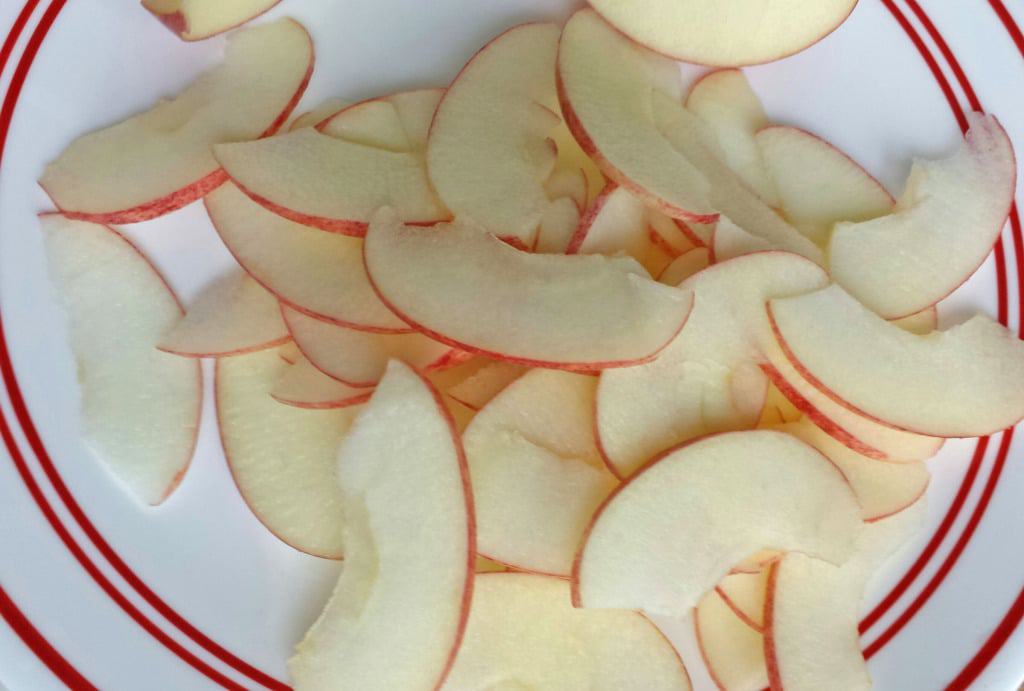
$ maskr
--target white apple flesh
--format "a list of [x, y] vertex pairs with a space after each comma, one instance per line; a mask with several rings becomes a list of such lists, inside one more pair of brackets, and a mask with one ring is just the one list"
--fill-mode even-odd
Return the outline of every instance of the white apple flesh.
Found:
[[694, 613], [694, 625], [701, 654], [712, 680], [720, 691], [759, 691], [768, 686], [768, 676], [764, 657], [763, 636], [740, 618], [717, 592], [712, 591], [704, 595]]
[[195, 41], [202, 40], [235, 28], [266, 12], [281, 0], [229, 0], [225, 2], [210, 3], [203, 0], [142, 0], [142, 5], [148, 10], [170, 30], [185, 41]]

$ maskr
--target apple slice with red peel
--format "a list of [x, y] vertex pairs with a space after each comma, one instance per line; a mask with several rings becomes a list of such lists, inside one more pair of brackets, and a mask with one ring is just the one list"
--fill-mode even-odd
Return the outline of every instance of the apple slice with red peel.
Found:
[[241, 270], [234, 270], [211, 283], [188, 308], [185, 315], [160, 341], [157, 347], [163, 351], [188, 357], [216, 357], [240, 354], [283, 344], [291, 338], [282, 317], [277, 299]]
[[335, 467], [338, 450], [355, 416], [355, 410], [303, 410], [281, 404], [269, 396], [279, 378], [294, 367], [283, 361], [274, 349], [217, 360], [215, 395], [221, 439], [228, 465], [242, 497], [253, 513], [273, 534], [296, 549], [317, 556], [336, 559], [342, 557], [342, 497], [336, 483]]
[[586, 209], [589, 199], [587, 178], [581, 168], [556, 169], [544, 184], [545, 192], [550, 200], [556, 200], [566, 197], [572, 200], [579, 212]]
[[575, 200], [567, 196], [556, 198], [547, 206], [537, 229], [533, 251], [543, 253], [553, 253], [562, 254], [566, 252], [580, 224], [580, 210]]
[[340, 99], [334, 98], [325, 101], [314, 108], [301, 114], [294, 119], [287, 129], [293, 131], [307, 127], [315, 127], [322, 124], [333, 115], [346, 107], [346, 102]]
[[764, 648], [771, 688], [787, 691], [816, 691], [826, 688], [850, 690], [871, 688], [871, 681], [860, 646], [858, 624], [860, 604], [866, 584], [887, 558], [917, 532], [924, 525], [925, 501], [919, 501], [906, 511], [865, 527], [858, 541], [855, 555], [840, 567], [803, 554], [789, 553], [770, 567], [765, 608], [765, 633]]
[[238, 0], [231, 2], [210, 3], [203, 0], [142, 0], [142, 5], [182, 40], [191, 42], [208, 38], [235, 28], [257, 17], [275, 6], [281, 0]]
[[[775, 384], [769, 383], [768, 390], [757, 428], [771, 428], [776, 425], [799, 421], [803, 414], [780, 390]], [[768, 372], [766, 366], [761, 366], [764, 371]]]
[[621, 252], [643, 262], [650, 251], [651, 242], [648, 231], [648, 213], [642, 202], [624, 187], [609, 183], [584, 214], [566, 251], [569, 254], [595, 254], [614, 255]]
[[70, 348], [76, 364], [80, 397], [80, 417], [84, 441], [92, 453], [138, 501], [151, 505], [161, 504], [177, 487], [189, 467], [196, 444], [203, 394], [202, 373], [199, 362], [180, 358], [155, 348], [165, 333], [181, 319], [182, 309], [171, 289], [149, 260], [121, 234], [106, 226], [69, 219], [56, 213], [40, 216], [50, 279], [56, 296], [67, 314]]
[[364, 260], [372, 282], [380, 297], [401, 318], [430, 337], [463, 350], [523, 364], [582, 370], [631, 365], [653, 358], [682, 329], [692, 306], [692, 293], [656, 284], [633, 259], [596, 256], [535, 255], [514, 249], [476, 226], [460, 222], [424, 228], [403, 225], [392, 210], [383, 210], [374, 216], [364, 246]]
[[820, 429], [806, 417], [797, 422], [779, 426], [778, 430], [793, 435], [817, 449], [835, 463], [848, 481], [861, 506], [864, 520], [873, 522], [902, 511], [919, 500], [926, 490], [930, 480], [930, 473], [922, 462], [887, 462], [871, 459], [850, 449]]
[[958, 152], [947, 160], [916, 162], [894, 212], [889, 215], [860, 223], [839, 223], [833, 231], [829, 245], [830, 270], [835, 281], [879, 315], [893, 320], [926, 309], [951, 293], [977, 270], [999, 237], [1013, 201], [1016, 179], [1016, 163], [1013, 146], [996, 117], [971, 112], [968, 116], [970, 127]]
[[354, 143], [396, 152], [414, 152], [422, 155], [426, 147], [429, 128], [438, 105], [445, 92], [443, 88], [413, 90], [370, 99], [348, 106], [321, 123], [318, 128], [325, 134]]
[[694, 625], [701, 654], [712, 680], [720, 691], [759, 691], [768, 686], [767, 670], [764, 657], [763, 636], [738, 615], [718, 592], [713, 591], [704, 595], [694, 613]]
[[742, 71], [735, 69], [713, 71], [703, 76], [692, 86], [685, 103], [686, 108], [698, 116], [711, 128], [723, 153], [726, 164], [769, 206], [778, 207], [779, 200], [774, 181], [764, 161], [755, 136], [760, 130], [768, 125], [768, 120], [760, 100], [754, 92]]
[[[654, 455], [685, 440], [713, 431], [750, 428], [756, 424], [763, 406], [738, 405], [731, 382], [741, 367], [761, 363], [760, 341], [771, 341], [770, 327], [764, 311], [764, 301], [771, 295], [796, 295], [823, 287], [828, 283], [828, 275], [815, 263], [791, 253], [772, 251], [743, 256], [710, 267], [687, 279], [680, 287], [695, 291], [695, 306], [686, 327], [654, 361], [641, 365], [602, 373], [598, 392], [597, 428], [603, 455], [619, 477], [627, 477]], [[704, 412], [720, 411], [713, 418]], [[765, 393], [765, 382], [761, 381], [762, 397]], [[723, 416], [723, 408], [731, 413]]]
[[623, 36], [591, 9], [584, 9], [576, 12], [565, 25], [558, 51], [558, 92], [566, 123], [583, 149], [598, 165], [606, 176], [643, 200], [646, 204], [674, 217], [712, 222], [718, 215], [707, 198], [708, 186], [704, 176], [685, 158], [668, 145], [651, 115], [652, 93], [660, 93], [678, 103], [682, 98], [679, 69], [675, 62], [651, 52]]
[[417, 333], [405, 334], [379, 334], [356, 330], [325, 322], [284, 306], [280, 310], [288, 329], [302, 353], [315, 367], [331, 377], [352, 387], [374, 386], [383, 374], [390, 359], [399, 359], [420, 370], [429, 370], [445, 364], [452, 349]]
[[680, 232], [682, 232], [692, 246], [703, 246], [710, 247], [716, 223], [704, 224], [706, 223], [685, 222], [674, 218], [674, 222]]
[[753, 574], [758, 573], [763, 570], [765, 566], [777, 560], [782, 555], [779, 551], [771, 549], [763, 549], [755, 552], [742, 560], [732, 567], [729, 572], [731, 574]]
[[555, 170], [551, 177], [546, 184], [549, 188], [548, 196], [553, 199], [562, 195], [552, 194], [550, 187], [551, 181], [564, 172], [575, 174], [578, 170], [584, 177], [586, 194], [580, 207], [582, 211], [595, 202], [597, 197], [609, 182], [593, 160], [583, 149], [563, 120], [562, 124], [551, 131], [549, 135], [557, 148], [557, 157]]
[[739, 256], [773, 249], [773, 244], [764, 238], [756, 236], [739, 227], [729, 219], [723, 216], [719, 220], [713, 232], [710, 245], [713, 256], [715, 262], [723, 262]]
[[823, 290], [801, 296], [769, 301], [767, 308], [777, 342], [791, 363], [809, 382], [839, 404], [880, 424], [935, 437], [969, 437], [985, 435], [1010, 427], [1024, 416], [1024, 344], [1005, 328], [982, 314], [956, 327], [923, 336], [907, 332], [871, 312], [837, 284]]
[[693, 232], [686, 223], [670, 218], [655, 210], [648, 210], [648, 221], [651, 241], [665, 248], [668, 253], [673, 256], [678, 256], [684, 252], [696, 246], [701, 246], [705, 244], [702, 238]]
[[[336, 471], [343, 505], [346, 552], [345, 567], [327, 607], [299, 645], [288, 666], [297, 687], [305, 689], [440, 689], [454, 662], [465, 632], [473, 589], [475, 550], [473, 502], [465, 459], [450, 416], [435, 389], [404, 363], [392, 361], [369, 403], [363, 409], [341, 447]], [[393, 655], [396, 650], [406, 651], [400, 664], [394, 664]]]
[[367, 402], [373, 390], [366, 387], [353, 387], [327, 376], [299, 353], [296, 358], [276, 381], [269, 394], [280, 403], [300, 408], [313, 409], [328, 409], [343, 408]]
[[844, 221], [864, 221], [886, 215], [892, 211], [895, 201], [882, 185], [849, 156], [820, 137], [795, 127], [771, 125], [756, 132], [756, 142], [779, 196], [779, 206], [787, 219], [809, 239], [823, 247], [827, 246], [834, 224]]
[[227, 179], [210, 148], [220, 142], [247, 140], [274, 133], [287, 119], [305, 89], [313, 67], [313, 47], [307, 31], [294, 20], [286, 19], [249, 28], [229, 36], [224, 63], [195, 81], [175, 98], [161, 102], [145, 112], [76, 139], [46, 168], [39, 182], [57, 207], [69, 217], [104, 223], [134, 223], [162, 215], [200, 199]]
[[650, 463], [612, 494], [595, 516], [576, 560], [573, 575], [574, 604], [579, 607], [637, 609], [652, 614], [682, 617], [725, 576], [732, 565], [760, 548], [802, 552], [839, 564], [851, 556], [863, 525], [856, 499], [841, 473], [818, 451], [791, 436], [771, 431], [746, 431], [712, 435], [670, 451]]
[[493, 573], [477, 577], [465, 640], [444, 689], [588, 689], [592, 691], [619, 691], [626, 688], [665, 691], [691, 691], [690, 679], [678, 654], [654, 624], [638, 613], [583, 610], [572, 609], [568, 584], [565, 580], [541, 575], [513, 573]]
[[814, 3], [803, 0], [785, 0], [768, 4], [755, 0], [733, 0], [729, 2], [702, 0], [683, 2], [676, 0], [638, 0], [630, 3], [617, 0], [591, 0], [591, 5], [617, 29], [638, 43], [674, 59], [706, 65], [733, 67], [770, 62], [796, 53], [819, 41], [838, 27], [853, 10], [857, 0], [818, 0]]
[[203, 199], [210, 218], [221, 239], [238, 262], [253, 278], [292, 308], [343, 326], [379, 333], [408, 333], [413, 330], [385, 306], [371, 286], [362, 259], [362, 240], [325, 232], [290, 221], [265, 209], [250, 199], [229, 181]]
[[278, 348], [278, 354], [280, 358], [289, 364], [294, 364], [302, 358], [301, 352], [293, 341], [289, 341]]
[[747, 625], [755, 631], [762, 632], [764, 624], [763, 614], [768, 574], [768, 565], [753, 573], [733, 573], [727, 576], [716, 586], [715, 590], [725, 604]]
[[478, 411], [509, 385], [528, 371], [526, 367], [506, 362], [490, 362], [466, 378], [447, 389], [446, 393], [467, 406]]
[[562, 123], [557, 111], [554, 72], [560, 29], [553, 23], [532, 23], [513, 27], [493, 39], [472, 57], [451, 84], [438, 107], [428, 136], [427, 161], [430, 178], [443, 202], [460, 219], [469, 220], [496, 235], [517, 237], [532, 248], [538, 227], [549, 203], [544, 184], [556, 166], [557, 151], [549, 133]]
[[475, 496], [479, 552], [514, 569], [568, 577], [584, 530], [597, 507], [618, 482], [605, 467], [595, 445], [593, 413], [596, 379], [592, 376], [537, 368], [516, 379], [479, 411], [463, 436]]
[[657, 278], [659, 282], [669, 285], [677, 285], [710, 265], [710, 253], [707, 247], [695, 247], [680, 255], [665, 268]]

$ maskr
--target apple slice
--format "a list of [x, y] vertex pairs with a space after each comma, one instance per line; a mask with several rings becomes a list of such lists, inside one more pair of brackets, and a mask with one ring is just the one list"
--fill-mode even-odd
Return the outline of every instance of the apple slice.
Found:
[[728, 573], [729, 567], [760, 548], [772, 548], [784, 551], [799, 551], [840, 564], [852, 554], [862, 523], [856, 499], [841, 473], [822, 454], [791, 436], [771, 431], [748, 431], [713, 435], [665, 453], [614, 492], [595, 516], [576, 561], [573, 576], [574, 605], [582, 607], [637, 609], [652, 614], [682, 617]]
[[770, 328], [764, 313], [764, 300], [773, 295], [795, 295], [826, 286], [829, 276], [815, 263], [791, 253], [772, 251], [743, 256], [705, 269], [684, 282], [681, 287], [695, 291], [695, 305], [688, 324], [656, 360], [646, 364], [602, 373], [598, 392], [597, 428], [603, 455], [619, 477], [627, 477], [654, 455], [685, 440], [713, 431], [750, 428], [756, 424], [763, 406], [766, 382], [760, 381], [762, 399], [756, 406], [739, 405], [732, 384], [737, 372], [763, 361], [759, 343], [771, 340]]
[[652, 118], [651, 109], [652, 93], [660, 93], [679, 103], [682, 97], [678, 64], [634, 43], [618, 32], [590, 8], [575, 13], [565, 25], [558, 51], [558, 93], [566, 123], [583, 149], [598, 165], [606, 176], [639, 197], [647, 204], [673, 217], [712, 223], [718, 214], [707, 199], [708, 186], [704, 176], [685, 158], [668, 145]]
[[392, 210], [383, 210], [374, 217], [365, 241], [364, 257], [369, 276], [382, 300], [400, 317], [430, 337], [464, 350], [522, 364], [588, 370], [633, 364], [653, 358], [683, 327], [692, 305], [692, 293], [659, 285], [647, 278], [644, 269], [631, 259], [597, 256], [538, 255], [521, 252], [472, 225], [460, 222], [425, 229], [403, 225]]
[[447, 394], [474, 410], [479, 410], [509, 385], [528, 371], [525, 367], [511, 363], [498, 361], [488, 363], [478, 370], [461, 381], [447, 389]]
[[831, 460], [845, 476], [860, 504], [864, 521], [873, 522], [899, 512], [916, 502], [926, 492], [930, 479], [930, 473], [922, 462], [887, 462], [871, 459], [850, 449], [820, 429], [806, 417], [797, 422], [775, 428], [794, 436], [817, 449]]
[[[533, 250], [534, 252], [562, 254], [566, 252], [580, 224], [581, 213], [576, 202], [572, 197], [564, 196], [556, 199], [547, 205], [537, 228]], [[509, 237], [502, 236], [507, 242]]]
[[297, 310], [340, 325], [366, 331], [384, 333], [408, 333], [413, 330], [385, 306], [371, 286], [362, 259], [362, 240], [328, 233], [290, 221], [265, 209], [251, 200], [231, 183], [226, 183], [203, 199], [209, 216], [221, 239], [242, 267], [255, 279], [287, 305]]
[[544, 184], [554, 169], [557, 151], [549, 133], [562, 123], [557, 111], [554, 70], [559, 34], [557, 25], [550, 23], [530, 23], [511, 28], [490, 41], [469, 60], [452, 83], [438, 107], [429, 134], [427, 158], [430, 179], [444, 203], [460, 219], [469, 220], [496, 235], [516, 237], [532, 248], [538, 227], [549, 203]]
[[374, 386], [383, 374], [390, 359], [400, 359], [418, 369], [427, 370], [444, 365], [452, 349], [417, 333], [407, 334], [379, 334], [359, 331], [322, 321], [285, 306], [280, 309], [288, 329], [302, 353], [315, 367], [331, 377], [352, 387]]
[[582, 148], [573, 135], [563, 120], [562, 124], [550, 131], [550, 136], [557, 149], [557, 157], [554, 172], [546, 184], [548, 188], [548, 196], [553, 199], [565, 195], [552, 194], [551, 185], [553, 180], [563, 172], [581, 173], [585, 181], [585, 194], [580, 209], [585, 209], [592, 204], [608, 182], [598, 166]]
[[715, 262], [723, 262], [742, 255], [773, 249], [773, 244], [764, 238], [756, 236], [739, 227], [728, 218], [723, 216], [719, 220], [713, 232], [710, 245], [713, 256]]
[[823, 139], [806, 131], [791, 126], [773, 125], [765, 127], [756, 133], [756, 141], [779, 196], [779, 206], [788, 220], [813, 242], [823, 247], [827, 246], [834, 224], [844, 221], [863, 222], [892, 212], [895, 201], [883, 186], [849, 156]]
[[300, 408], [315, 409], [326, 409], [343, 408], [367, 402], [373, 391], [365, 387], [352, 387], [328, 376], [319, 370], [307, 359], [298, 352], [294, 361], [283, 358], [291, 366], [282, 372], [270, 390], [270, 395], [280, 403]]
[[593, 415], [596, 380], [593, 376], [535, 368], [506, 387], [477, 414], [463, 436], [475, 496], [479, 552], [514, 569], [567, 577], [584, 531], [597, 506], [618, 482], [604, 466], [595, 444]]
[[902, 329], [911, 333], [921, 335], [925, 335], [935, 331], [938, 327], [938, 314], [935, 306], [932, 306], [912, 315], [891, 321]]
[[784, 0], [766, 4], [758, 0], [736, 0], [724, 3], [713, 0], [682, 2], [675, 0], [638, 0], [631, 2], [616, 0], [591, 0], [590, 4], [616, 28], [631, 39], [671, 58], [706, 65], [734, 67], [769, 62], [797, 53], [825, 37], [841, 24], [853, 10], [857, 0]]
[[[305, 689], [435, 689], [441, 687], [455, 660], [466, 627], [473, 590], [475, 543], [472, 495], [464, 456], [450, 416], [433, 387], [405, 364], [393, 361], [341, 448], [337, 469], [343, 499], [346, 554], [345, 567], [327, 607], [296, 649], [288, 668], [297, 687]], [[404, 651], [399, 665], [393, 660], [394, 651]]]
[[576, 206], [578, 211], [586, 209], [589, 201], [588, 180], [582, 169], [578, 168], [561, 168], [557, 168], [545, 182], [544, 189], [549, 199], [554, 200], [564, 197], [570, 198]]
[[774, 181], [764, 161], [755, 136], [757, 132], [768, 125], [768, 120], [760, 100], [750, 86], [742, 71], [734, 69], [713, 71], [703, 76], [692, 86], [685, 103], [686, 108], [698, 116], [711, 128], [724, 155], [726, 164], [767, 204], [775, 208], [780, 204]]
[[269, 395], [278, 379], [293, 367], [283, 361], [274, 349], [217, 360], [215, 393], [221, 440], [230, 470], [241, 495], [255, 516], [278, 538], [298, 550], [321, 557], [338, 559], [342, 556], [342, 497], [336, 484], [335, 467], [338, 450], [356, 414], [356, 409], [338, 410], [303, 410], [278, 403]]
[[278, 354], [280, 358], [289, 364], [295, 364], [298, 360], [302, 359], [301, 353], [293, 341], [289, 341], [278, 348]]
[[751, 573], [732, 573], [728, 575], [716, 586], [715, 590], [725, 604], [747, 625], [755, 631], [762, 632], [764, 624], [763, 614], [768, 574], [768, 565], [755, 572]]
[[788, 691], [816, 691], [827, 688], [850, 690], [871, 689], [871, 681], [860, 647], [858, 624], [860, 603], [867, 582], [888, 557], [924, 526], [925, 502], [921, 501], [906, 511], [866, 527], [859, 538], [855, 555], [840, 567], [802, 554], [788, 554], [770, 567], [765, 610], [765, 633], [764, 648], [771, 688]]
[[314, 108], [301, 114], [294, 119], [287, 129], [293, 131], [307, 127], [315, 127], [319, 125], [341, 110], [346, 107], [346, 102], [340, 99], [334, 98], [325, 101]]
[[834, 230], [829, 245], [830, 269], [835, 281], [876, 313], [891, 320], [918, 312], [943, 299], [971, 276], [984, 260], [1001, 233], [1012, 203], [1016, 181], [1016, 163], [1012, 144], [996, 117], [972, 112], [967, 116], [970, 127], [958, 152], [949, 159], [930, 162], [916, 162], [893, 214], [860, 223], [839, 223]]
[[658, 281], [667, 285], [677, 285], [710, 265], [710, 253], [707, 247], [694, 247], [673, 260], [658, 276]]
[[[508, 572], [508, 567], [478, 555], [475, 559], [474, 571], [476, 574], [495, 573], [503, 573]], [[475, 585], [479, 583], [479, 581], [475, 579]]]
[[663, 691], [690, 691], [691, 685], [685, 667], [671, 644], [649, 620], [634, 612], [591, 611], [572, 609], [568, 583], [561, 579], [538, 575], [511, 573], [493, 573], [477, 577], [465, 640], [444, 689], [586, 689], [597, 691], [618, 691], [622, 689], [643, 689]]
[[257, 17], [275, 6], [281, 0], [237, 0], [233, 2], [210, 3], [203, 0], [142, 0], [142, 5], [148, 10], [170, 30], [185, 41], [198, 41], [233, 29]]
[[767, 670], [764, 657], [763, 638], [762, 634], [750, 626], [729, 607], [719, 593], [713, 591], [704, 595], [694, 613], [694, 624], [697, 640], [704, 662], [715, 685], [722, 691], [759, 691], [768, 686]]
[[1008, 427], [1024, 417], [1024, 344], [1006, 329], [982, 314], [956, 327], [924, 336], [911, 334], [872, 313], [836, 284], [823, 290], [801, 296], [769, 301], [767, 308], [776, 340], [790, 362], [810, 383], [841, 405], [880, 424], [935, 437], [969, 437], [986, 435]]
[[241, 270], [233, 270], [212, 283], [199, 295], [183, 317], [160, 341], [157, 347], [163, 351], [188, 357], [216, 357], [241, 354], [282, 344], [290, 339], [289, 330], [282, 319], [279, 305], [275, 297]]
[[156, 347], [163, 335], [181, 318], [182, 310], [176, 297], [157, 270], [133, 244], [111, 228], [54, 214], [40, 215], [49, 275], [56, 294], [67, 315], [70, 348], [77, 367], [82, 435], [89, 449], [139, 502], [158, 506], [174, 491], [188, 469], [196, 443], [203, 397], [202, 373], [199, 363], [159, 351]]
[[642, 262], [650, 251], [651, 243], [648, 230], [648, 213], [642, 202], [624, 187], [609, 183], [601, 192], [583, 216], [566, 250], [567, 254], [599, 254], [610, 255], [624, 253]]
[[223, 65], [202, 76], [172, 100], [161, 101], [150, 110], [76, 140], [47, 166], [39, 182], [57, 207], [69, 217], [104, 223], [133, 223], [160, 216], [201, 198], [227, 179], [211, 152], [211, 146], [220, 142], [248, 140], [274, 133], [287, 119], [305, 89], [313, 69], [313, 47], [307, 31], [294, 20], [284, 19], [243, 30], [229, 37]]
[[[774, 383], [769, 383], [765, 400], [757, 428], [772, 428], [773, 426], [800, 420], [803, 414], [781, 391]], [[767, 372], [766, 366], [762, 364], [762, 369]]]

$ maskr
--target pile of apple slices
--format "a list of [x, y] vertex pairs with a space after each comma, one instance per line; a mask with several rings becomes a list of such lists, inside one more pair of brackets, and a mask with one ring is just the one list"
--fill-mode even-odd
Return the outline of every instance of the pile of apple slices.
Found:
[[[925, 463], [948, 438], [991, 434], [1024, 418], [1024, 343], [984, 315], [939, 331], [936, 304], [972, 275], [998, 238], [1012, 200], [1017, 171], [1012, 146], [995, 117], [976, 113], [958, 151], [946, 160], [916, 163], [898, 200], [852, 159], [814, 134], [771, 122], [741, 71], [712, 71], [684, 94], [675, 57], [723, 65], [746, 64], [796, 51], [843, 20], [853, 1], [775, 2], [751, 40], [725, 8], [746, 3], [594, 0], [560, 27], [551, 23], [513, 26], [476, 53], [448, 86], [391, 94], [349, 105], [331, 101], [287, 124], [313, 70], [313, 45], [302, 26], [286, 18], [231, 34], [224, 62], [171, 100], [72, 143], [40, 179], [59, 211], [41, 216], [52, 280], [69, 313], [71, 347], [78, 365], [84, 433], [92, 450], [139, 501], [158, 505], [180, 484], [192, 456], [203, 391], [200, 358], [216, 358], [215, 397], [221, 442], [240, 495], [270, 532], [302, 553], [345, 561], [334, 594], [289, 663], [300, 689], [690, 689], [684, 661], [647, 615], [692, 620], [705, 665], [721, 690], [863, 688], [871, 685], [856, 632], [861, 599], [872, 574], [922, 525], [930, 475]], [[199, 199], [238, 266], [206, 287], [184, 311], [156, 269], [112, 223], [142, 222]], [[187, 40], [202, 37], [274, 4], [264, 0], [213, 9], [188, 0], [145, 2]]]

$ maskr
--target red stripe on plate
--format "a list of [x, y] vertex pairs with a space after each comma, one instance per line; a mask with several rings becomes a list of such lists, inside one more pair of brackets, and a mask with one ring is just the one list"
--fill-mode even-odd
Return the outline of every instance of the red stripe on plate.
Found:
[[1, 75], [13, 51], [15, 45], [21, 33], [24, 29], [30, 17], [38, 5], [40, 0], [29, 0], [24, 6], [12, 25], [10, 31], [0, 49], [0, 73]]

